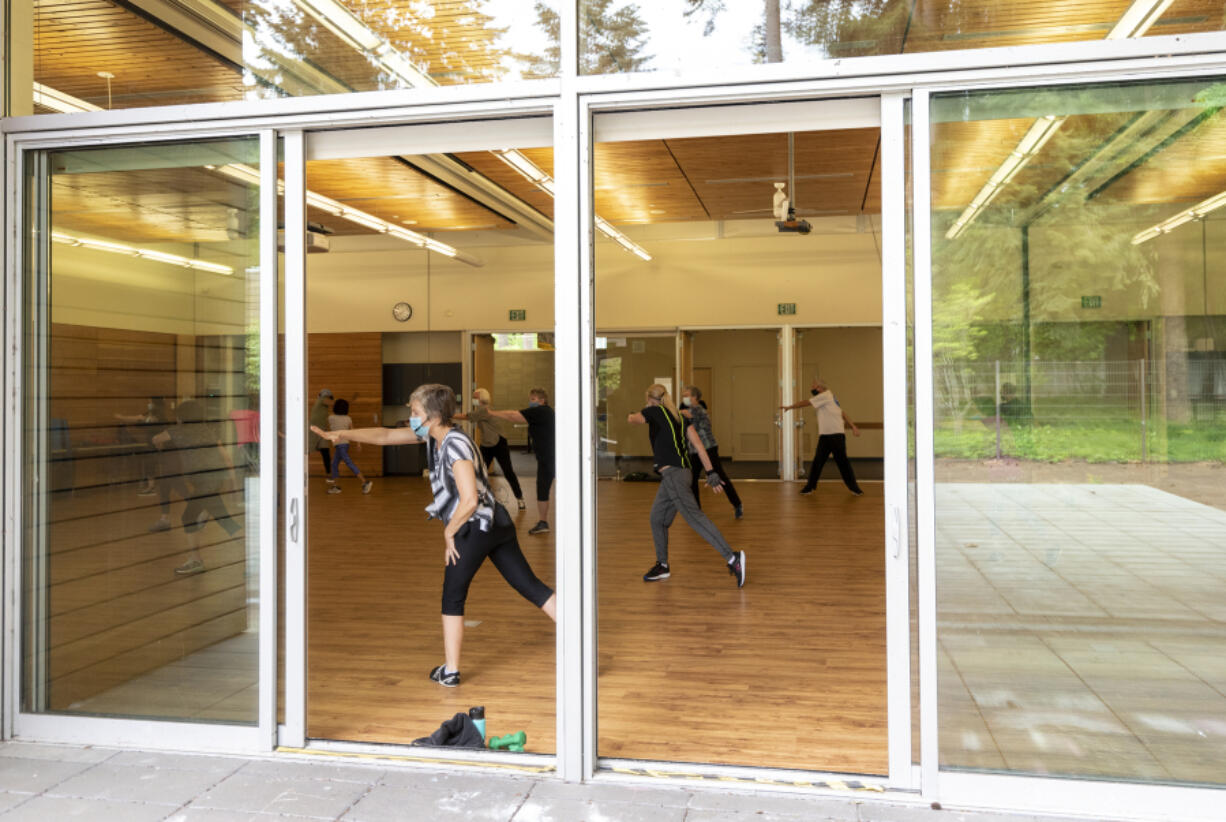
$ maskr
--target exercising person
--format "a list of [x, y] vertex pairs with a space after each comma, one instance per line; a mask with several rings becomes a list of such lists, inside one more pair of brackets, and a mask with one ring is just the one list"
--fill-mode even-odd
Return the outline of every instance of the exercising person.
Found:
[[698, 506], [688, 484], [691, 448], [706, 470], [707, 484], [717, 493], [723, 493], [723, 482], [712, 464], [701, 439], [680, 413], [664, 385], [654, 384], [646, 390], [646, 405], [642, 411], [628, 414], [628, 423], [648, 425], [655, 471], [661, 475], [661, 483], [651, 509], [650, 520], [657, 562], [642, 578], [647, 582], [661, 581], [670, 577], [668, 558], [668, 532], [678, 511], [693, 529], [725, 558], [729, 572], [736, 580], [738, 587], [743, 587], [746, 580], [746, 556], [744, 551], [733, 552], [721, 533]]
[[530, 535], [548, 533], [550, 529], [548, 518], [550, 506], [550, 493], [555, 476], [555, 412], [550, 405], [547, 390], [537, 387], [530, 390], [528, 407], [518, 411], [510, 410], [498, 411], [490, 409], [489, 414], [500, 419], [527, 424], [537, 462], [536, 488], [538, 515], [538, 523], [529, 530]]
[[526, 506], [520, 484], [514, 470], [508, 442], [502, 431], [499, 419], [494, 417], [490, 410], [491, 395], [487, 389], [477, 387], [472, 396], [472, 410], [466, 414], [457, 413], [453, 419], [473, 421], [480, 435], [480, 451], [487, 470], [497, 461], [517, 501], [519, 510], [525, 510]]
[[[322, 430], [328, 428], [328, 419], [332, 412], [333, 400], [333, 394], [330, 389], [324, 388], [319, 391], [317, 398], [309, 413], [309, 421], [312, 431], [317, 428]], [[324, 468], [324, 472], [329, 484], [332, 484], [331, 471], [332, 455], [328, 440], [312, 433], [308, 439], [308, 451], [319, 451]]]
[[359, 442], [385, 446], [426, 442], [429, 472], [434, 501], [426, 510], [430, 517], [444, 522], [445, 566], [441, 607], [445, 662], [431, 670], [429, 679], [450, 688], [460, 685], [459, 667], [464, 628], [464, 608], [471, 581], [487, 557], [511, 586], [556, 622], [556, 594], [534, 574], [519, 546], [516, 529], [508, 511], [496, 501], [489, 487], [487, 472], [472, 440], [452, 423], [457, 409], [452, 388], [438, 384], [421, 385], [410, 395], [408, 428], [370, 428], [328, 432], [313, 426], [311, 431], [332, 443]]
[[845, 485], [855, 496], [864, 494], [856, 480], [846, 450], [845, 426], [850, 428], [854, 436], [859, 437], [860, 431], [853, 421], [849, 418], [827, 385], [817, 377], [811, 383], [811, 399], [780, 407], [784, 410], [795, 410], [811, 405], [817, 412], [819, 435], [815, 453], [806, 483], [799, 493], [806, 496], [814, 491], [828, 456], [833, 456]]
[[[743, 517], [743, 506], [731, 480], [723, 468], [718, 452], [718, 445], [712, 430], [710, 417], [700, 389], [695, 386], [688, 386], [682, 398], [681, 414], [687, 419], [705, 448], [711, 464], [723, 482], [724, 492], [733, 507], [737, 520]], [[687, 440], [691, 466], [691, 489], [700, 510], [701, 500], [699, 494], [699, 481], [701, 473], [701, 463], [696, 457], [697, 453], [692, 443]]]

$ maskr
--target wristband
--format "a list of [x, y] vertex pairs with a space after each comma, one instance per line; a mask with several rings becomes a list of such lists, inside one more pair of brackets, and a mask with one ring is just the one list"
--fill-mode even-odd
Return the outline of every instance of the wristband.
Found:
[[722, 486], [722, 482], [717, 471], [711, 470], [707, 472], [707, 483], [712, 488], [718, 488]]

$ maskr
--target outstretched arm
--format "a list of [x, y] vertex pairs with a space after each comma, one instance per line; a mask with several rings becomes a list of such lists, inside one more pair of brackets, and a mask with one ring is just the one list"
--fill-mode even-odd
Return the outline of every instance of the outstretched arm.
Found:
[[786, 405], [780, 406], [780, 410], [793, 410], [805, 408], [811, 404], [807, 401], [802, 401], [797, 402], [790, 405]]
[[627, 415], [627, 422], [633, 424], [646, 424], [647, 420], [641, 412], [635, 412]]
[[521, 412], [516, 410], [506, 410], [500, 411], [491, 409], [489, 412], [491, 416], [517, 423], [526, 424], [527, 420], [523, 416]]
[[413, 444], [424, 442], [411, 429], [371, 428], [354, 429], [341, 431], [325, 431], [316, 426], [311, 426], [309, 430], [332, 443], [345, 442], [367, 443], [377, 445], [390, 445]]

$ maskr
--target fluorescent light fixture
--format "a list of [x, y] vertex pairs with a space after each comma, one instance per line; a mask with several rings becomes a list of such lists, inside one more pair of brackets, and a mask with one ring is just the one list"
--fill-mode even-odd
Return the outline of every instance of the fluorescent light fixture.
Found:
[[[1048, 115], [1039, 118], [946, 233], [946, 239], [954, 240], [973, 221], [1027, 162], [1034, 157], [1043, 146], [1055, 134], [1067, 117]], [[1154, 24], [1173, 2], [1173, 0], [1135, 0], [1104, 39], [1125, 39], [1141, 37]]]
[[505, 149], [492, 152], [513, 169], [532, 182], [548, 194], [554, 197], [554, 187], [552, 179], [517, 149]]
[[946, 238], [952, 240], [959, 236], [965, 229], [991, 202], [999, 193], [1034, 156], [1042, 149], [1064, 122], [1067, 117], [1050, 115], [1037, 119], [1032, 126], [980, 190], [946, 233]]
[[58, 113], [77, 113], [91, 111], [100, 111], [104, 109], [86, 101], [37, 82], [33, 82], [33, 102]]
[[[554, 197], [554, 187], [552, 178], [537, 166], [526, 156], [516, 149], [503, 149], [491, 152], [509, 166], [550, 195]], [[604, 219], [596, 215], [594, 222], [597, 229], [606, 236], [613, 240], [626, 250], [646, 261], [652, 260], [651, 255]]]
[[1226, 205], [1226, 192], [1222, 192], [1216, 195], [1212, 196], [1164, 221], [1134, 235], [1131, 241], [1132, 245], [1139, 245], [1149, 240], [1167, 233], [1186, 223], [1205, 218], [1210, 213]]
[[[461, 252], [451, 246], [358, 209], [353, 208], [319, 193], [308, 190], [305, 195], [306, 202], [311, 206], [379, 233], [387, 234], [415, 245], [478, 267], [484, 264], [480, 259]], [[226, 176], [247, 184], [260, 184], [260, 175], [257, 169], [241, 164], [229, 164], [219, 167], [206, 167]], [[284, 192], [284, 182], [278, 180], [279, 192]]]
[[1124, 39], [1141, 37], [1161, 16], [1172, 4], [1174, 0], [1136, 0], [1129, 8], [1107, 35], [1105, 39]]
[[201, 270], [224, 275], [233, 275], [234, 269], [229, 266], [181, 256], [151, 249], [142, 248], [100, 239], [73, 235], [65, 232], [53, 231], [51, 237], [53, 242], [79, 247], [140, 258], [181, 267]]

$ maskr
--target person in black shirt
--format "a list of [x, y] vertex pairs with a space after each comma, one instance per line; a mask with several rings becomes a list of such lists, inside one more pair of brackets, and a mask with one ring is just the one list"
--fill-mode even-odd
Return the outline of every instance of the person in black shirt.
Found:
[[646, 405], [642, 411], [628, 415], [628, 423], [648, 425], [653, 454], [654, 468], [661, 476], [661, 484], [652, 507], [650, 519], [657, 561], [643, 579], [650, 582], [669, 578], [668, 549], [668, 532], [678, 512], [699, 535], [720, 552], [740, 588], [746, 581], [746, 556], [744, 551], [734, 552], [718, 529], [700, 509], [690, 489], [690, 460], [697, 456], [706, 471], [708, 485], [717, 493], [722, 493], [723, 483], [712, 464], [699, 436], [687, 423], [673, 402], [665, 386], [655, 383], [646, 392]]
[[530, 390], [528, 407], [521, 410], [489, 411], [490, 416], [527, 424], [537, 460], [537, 476], [536, 480], [538, 515], [538, 523], [528, 531], [532, 535], [548, 533], [550, 529], [548, 518], [550, 503], [550, 492], [555, 476], [555, 411], [550, 405], [547, 390], [537, 387]]

